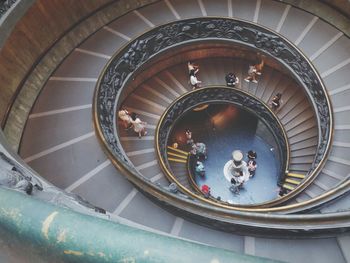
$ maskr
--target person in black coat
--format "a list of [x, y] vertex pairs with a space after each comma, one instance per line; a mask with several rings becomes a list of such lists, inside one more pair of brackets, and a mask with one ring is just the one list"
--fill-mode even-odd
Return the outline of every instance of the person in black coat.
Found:
[[236, 84], [238, 84], [239, 80], [235, 75], [235, 74], [231, 72], [229, 73], [225, 76], [226, 84], [229, 87], [235, 87]]

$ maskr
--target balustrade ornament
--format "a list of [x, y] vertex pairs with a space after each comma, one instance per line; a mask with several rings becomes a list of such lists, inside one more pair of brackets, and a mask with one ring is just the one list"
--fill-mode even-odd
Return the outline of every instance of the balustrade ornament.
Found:
[[[132, 41], [116, 54], [105, 69], [100, 78], [96, 92], [94, 109], [99, 128], [103, 135], [106, 145], [114, 156], [131, 170], [136, 171], [125, 155], [118, 138], [116, 126], [116, 113], [120, 103], [119, 99], [122, 89], [127, 86], [129, 80], [133, 79], [133, 74], [148, 61], [170, 48], [180, 45], [203, 41], [227, 41], [241, 44], [251, 47], [272, 57], [287, 67], [300, 82], [307, 91], [310, 100], [314, 105], [319, 127], [319, 142], [311, 172], [323, 163], [328, 153], [332, 132], [332, 114], [329, 100], [322, 83], [315, 70], [307, 58], [288, 41], [279, 35], [263, 27], [248, 22], [226, 18], [217, 18], [207, 17], [205, 18], [196, 18], [174, 22], [154, 28]], [[178, 105], [174, 112], [181, 112], [185, 105]], [[167, 121], [164, 125], [171, 125]]]
[[177, 120], [182, 117], [184, 113], [191, 110], [199, 105], [207, 103], [228, 103], [236, 105], [251, 112], [257, 116], [270, 130], [278, 143], [278, 151], [281, 161], [280, 172], [280, 176], [284, 176], [287, 162], [289, 149], [285, 133], [280, 123], [274, 114], [269, 110], [267, 106], [257, 99], [238, 89], [222, 87], [209, 87], [190, 92], [183, 96], [170, 106], [162, 117], [161, 121], [157, 130], [158, 134], [158, 145], [160, 152], [160, 156], [166, 165], [168, 170], [171, 170], [167, 158], [167, 145], [169, 136]]
[[3, 0], [1, 1], [0, 2], [0, 18], [6, 13], [17, 0]]

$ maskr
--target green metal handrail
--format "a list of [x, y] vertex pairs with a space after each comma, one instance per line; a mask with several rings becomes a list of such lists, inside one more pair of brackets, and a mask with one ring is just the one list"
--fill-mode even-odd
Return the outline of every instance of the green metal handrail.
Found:
[[190, 262], [277, 262], [261, 258], [240, 254], [226, 250], [168, 236], [154, 233], [91, 216], [82, 214], [47, 203], [18, 192], [0, 187], [0, 230], [2, 234], [1, 238], [8, 242], [15, 242], [20, 245], [19, 250], [26, 251], [28, 259], [31, 263], [34, 256], [45, 259], [49, 258], [51, 262], [92, 262], [96, 263], [109, 262], [165, 262], [169, 263]]

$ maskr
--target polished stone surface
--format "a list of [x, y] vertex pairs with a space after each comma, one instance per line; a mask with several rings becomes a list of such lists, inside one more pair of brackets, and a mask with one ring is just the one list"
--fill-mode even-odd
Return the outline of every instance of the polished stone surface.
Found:
[[[196, 182], [200, 187], [205, 184], [209, 185], [211, 189], [211, 194], [214, 198], [220, 196], [221, 200], [231, 203], [242, 204], [252, 204], [259, 203], [271, 200], [277, 197], [278, 188], [277, 183], [278, 171], [277, 162], [275, 158], [275, 150], [261, 138], [256, 135], [257, 118], [253, 114], [239, 109], [233, 106], [217, 105], [210, 105], [207, 109], [199, 112], [189, 112], [178, 122], [170, 137], [173, 140], [178, 142], [180, 148], [189, 148], [183, 139], [185, 127], [193, 131], [193, 138], [195, 142], [202, 142], [206, 144], [208, 155], [207, 159], [203, 162], [206, 173], [204, 177], [196, 176]], [[246, 153], [252, 149], [256, 151], [258, 156], [256, 160], [258, 165], [255, 176], [246, 182], [238, 194], [230, 191], [231, 184], [225, 176], [223, 170], [225, 165], [232, 157], [232, 150], [241, 150], [244, 154], [244, 160], [247, 161]]]

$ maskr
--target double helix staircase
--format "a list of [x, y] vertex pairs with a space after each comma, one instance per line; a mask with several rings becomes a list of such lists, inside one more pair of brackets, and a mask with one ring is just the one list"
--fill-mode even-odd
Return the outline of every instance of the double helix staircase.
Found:
[[[207, 228], [164, 210], [145, 197], [114, 167], [101, 149], [92, 127], [91, 114], [93, 92], [102, 69], [114, 53], [129, 41], [146, 31], [170, 21], [202, 16], [218, 16], [239, 18], [267, 27], [279, 33], [297, 46], [309, 59], [320, 74], [332, 102], [335, 120], [332, 149], [323, 169], [314, 181], [300, 194], [289, 203], [306, 202], [329, 191], [349, 180], [350, 122], [348, 117], [350, 92], [349, 81], [350, 60], [349, 56], [350, 40], [343, 33], [312, 14], [277, 1], [257, 0], [242, 1], [176, 0], [165, 0], [134, 10], [99, 29], [69, 55], [57, 69], [43, 88], [29, 116], [20, 146], [20, 155], [30, 166], [51, 183], [69, 192], [78, 194], [93, 204], [103, 208], [117, 217], [134, 222], [148, 229], [239, 252], [292, 262], [345, 262], [350, 259], [346, 249], [350, 243], [349, 235], [332, 235], [326, 238], [313, 239], [287, 240], [282, 237], [275, 239], [228, 233]], [[295, 80], [272, 67], [266, 66], [257, 84], [244, 82], [249, 60], [215, 57], [196, 61], [200, 66], [200, 78], [205, 85], [225, 85], [224, 77], [227, 72], [234, 71], [240, 80], [239, 88], [268, 103], [276, 92], [282, 93], [283, 104], [276, 113], [286, 131], [291, 149], [289, 171], [283, 186], [290, 191], [305, 179], [312, 164], [318, 140], [318, 129], [313, 108], [307, 97]], [[148, 134], [140, 139], [131, 132], [119, 127], [118, 132], [124, 151], [134, 166], [144, 177], [157, 185], [167, 187], [170, 183], [159, 166], [154, 146], [155, 129], [163, 111], [177, 98], [189, 90], [186, 62], [165, 69], [144, 82], [125, 98], [123, 105], [147, 123]], [[349, 210], [348, 197], [344, 197], [329, 207], [320, 209], [316, 212]], [[170, 161], [174, 173], [183, 174], [183, 162]], [[174, 160], [183, 160], [185, 156], [179, 153], [181, 157], [172, 155]], [[167, 152], [173, 154], [178, 154], [172, 149]]]
[[[243, 80], [250, 62], [242, 59], [229, 58], [208, 58], [195, 61], [201, 67], [197, 77], [201, 80], [203, 85], [214, 86], [216, 85], [225, 86], [225, 73], [234, 71], [241, 80], [237, 87], [260, 99], [268, 105], [271, 101], [272, 97], [277, 93], [283, 93], [283, 102], [281, 107], [276, 113], [282, 124], [284, 125], [291, 150], [289, 172], [303, 175], [305, 178], [312, 165], [317, 146], [318, 134], [316, 119], [311, 105], [301, 87], [290, 77], [272, 68], [265, 66], [263, 73], [259, 78], [259, 82], [256, 84], [252, 82], [248, 83]], [[187, 85], [188, 81], [186, 63], [173, 66], [160, 72], [143, 83], [133, 91], [122, 104], [131, 111], [136, 112], [144, 121], [151, 121], [150, 116], [152, 116], [152, 120], [158, 122], [162, 114], [172, 101], [179, 97], [186, 92], [190, 91], [191, 87]], [[134, 139], [134, 134], [130, 134], [129, 141], [123, 136], [121, 140], [124, 148], [127, 149], [132, 144], [136, 148], [140, 142]], [[293, 190], [301, 180], [292, 180], [283, 184], [288, 191]], [[313, 144], [309, 144], [305, 147], [305, 142], [310, 139], [314, 139]], [[168, 150], [168, 157], [170, 161], [176, 162], [174, 156], [169, 156]], [[151, 148], [156, 142], [148, 141]], [[154, 137], [146, 137], [145, 140], [154, 140]], [[135, 156], [129, 156], [132, 163]], [[143, 149], [143, 143], [140, 143], [139, 148]], [[138, 108], [133, 106], [138, 104]], [[299, 145], [304, 145], [301, 149]], [[183, 160], [176, 160], [180, 162]]]

